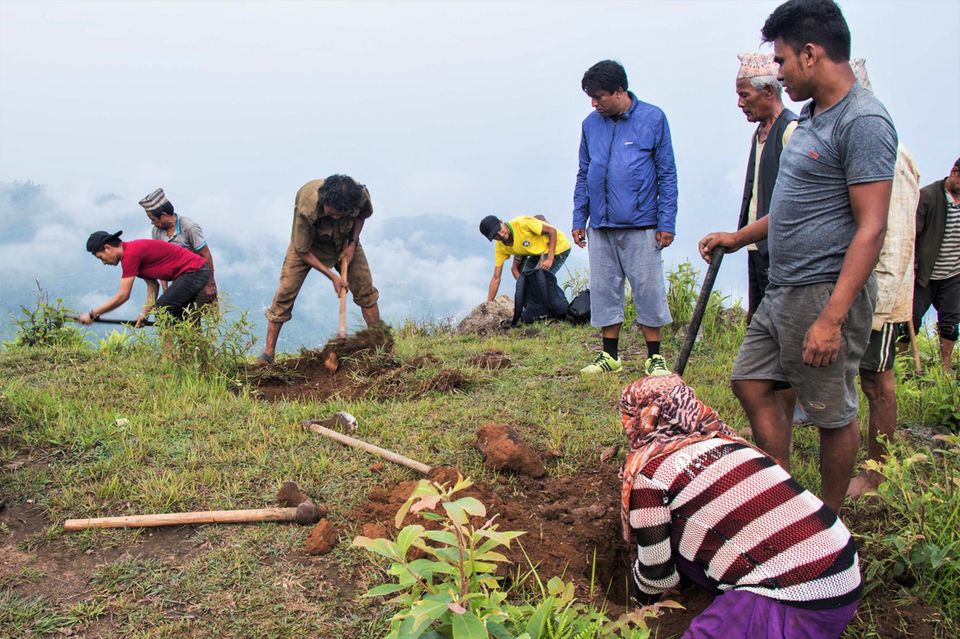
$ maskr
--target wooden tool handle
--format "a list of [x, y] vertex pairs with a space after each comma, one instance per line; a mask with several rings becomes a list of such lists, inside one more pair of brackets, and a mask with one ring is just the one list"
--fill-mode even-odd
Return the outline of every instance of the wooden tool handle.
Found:
[[[133, 327], [137, 327], [137, 324], [135, 320], [104, 318], [101, 317], [93, 320], [94, 323], [129, 326]], [[79, 317], [75, 315], [65, 314], [64, 317], [69, 320], [74, 321], [79, 321]], [[154, 326], [155, 322], [151, 320], [145, 320], [140, 326]]]
[[910, 344], [914, 362], [915, 371], [918, 375], [922, 375], [922, 365], [915, 331], [912, 319], [907, 322], [909, 332]]
[[711, 253], [709, 266], [705, 275], [701, 290], [689, 324], [683, 345], [677, 360], [674, 372], [682, 376], [691, 353], [704, 315], [725, 250], [724, 248], [716, 246]]
[[190, 512], [80, 519], [69, 519], [64, 522], [64, 530], [71, 531], [98, 528], [154, 527], [175, 525], [217, 523], [267, 522], [274, 521], [296, 521], [297, 508], [262, 508], [260, 509]]
[[391, 462], [408, 467], [424, 475], [428, 475], [432, 471], [432, 467], [394, 452], [346, 435], [319, 425], [313, 420], [304, 420], [303, 425], [313, 432], [330, 438], [349, 446], [365, 450]]
[[[345, 287], [340, 291], [339, 302], [339, 316], [338, 337], [346, 337], [346, 295], [347, 291]], [[345, 257], [341, 259], [341, 264], [340, 275], [343, 280], [347, 282], [348, 276], [348, 263]]]

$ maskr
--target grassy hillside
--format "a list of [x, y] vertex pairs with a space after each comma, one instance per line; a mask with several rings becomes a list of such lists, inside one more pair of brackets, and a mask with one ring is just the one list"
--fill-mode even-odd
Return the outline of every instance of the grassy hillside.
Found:
[[[244, 331], [221, 334], [222, 350], [211, 336], [187, 336], [176, 361], [163, 361], [156, 338], [113, 336], [91, 346], [53, 329], [58, 346], [7, 346], [0, 359], [0, 636], [208, 637], [380, 637], [395, 610], [380, 598], [361, 598], [364, 591], [388, 579], [382, 568], [349, 543], [363, 528], [355, 513], [375, 489], [387, 489], [418, 477], [413, 472], [305, 431], [300, 421], [348, 411], [359, 419], [355, 436], [434, 466], [450, 466], [508, 496], [533, 493], [541, 483], [487, 469], [474, 443], [476, 429], [486, 423], [512, 424], [545, 459], [550, 482], [599, 475], [612, 487], [609, 504], [616, 505], [616, 463], [600, 463], [601, 451], [622, 440], [616, 405], [622, 385], [640, 376], [642, 337], [633, 331], [622, 340], [626, 370], [621, 376], [582, 380], [577, 373], [599, 341], [595, 329], [557, 324], [522, 328], [484, 339], [411, 324], [397, 329], [393, 353], [378, 353], [389, 376], [358, 368], [349, 381], [364, 393], [339, 392], [330, 398], [266, 401], [256, 392], [257, 379], [236, 359]], [[861, 563], [869, 592], [848, 637], [955, 636], [960, 612], [960, 464], [957, 433], [957, 383], [936, 370], [933, 340], [921, 339], [928, 374], [910, 378], [898, 367], [901, 433], [880, 496], [850, 505], [842, 515], [861, 543]], [[284, 480], [296, 480], [307, 493], [324, 502], [341, 539], [329, 555], [307, 555], [301, 547], [311, 528], [277, 523], [63, 533], [62, 521], [69, 518], [268, 506]], [[743, 331], [741, 313], [720, 310], [718, 295], [684, 378], [736, 429], [743, 431], [748, 424], [726, 381]], [[814, 493], [819, 489], [815, 428], [796, 429], [794, 473]], [[694, 288], [692, 272], [673, 273], [671, 303], [679, 325], [689, 314]], [[690, 615], [665, 611], [662, 624], [651, 620], [652, 636], [679, 636]], [[615, 598], [577, 588], [577, 596], [614, 616], [623, 610]], [[494, 371], [471, 359], [491, 349], [502, 351], [513, 365]], [[679, 351], [678, 333], [671, 328], [664, 339], [669, 360]], [[515, 588], [512, 601], [537, 600], [535, 589]], [[446, 389], [431, 385], [430, 381], [456, 372], [457, 383]], [[674, 599], [686, 605], [705, 605], [686, 591]], [[535, 546], [536, 530], [529, 530], [527, 545]], [[605, 549], [624, 557], [627, 549]]]

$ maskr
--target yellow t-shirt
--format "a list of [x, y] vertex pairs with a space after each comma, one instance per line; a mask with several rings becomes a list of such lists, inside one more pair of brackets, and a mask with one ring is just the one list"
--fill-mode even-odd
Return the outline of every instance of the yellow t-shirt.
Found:
[[[505, 245], [499, 240], [495, 240], [495, 266], [500, 266], [509, 258], [514, 255], [529, 256], [545, 255], [548, 251], [549, 238], [543, 232], [543, 222], [532, 216], [519, 216], [507, 222], [512, 231], [513, 241], [512, 245]], [[571, 249], [570, 242], [562, 231], [557, 229], [557, 237], [555, 255]]]

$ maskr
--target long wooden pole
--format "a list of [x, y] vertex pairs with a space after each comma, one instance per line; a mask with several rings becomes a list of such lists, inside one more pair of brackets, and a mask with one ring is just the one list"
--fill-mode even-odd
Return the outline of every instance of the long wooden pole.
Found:
[[913, 359], [914, 361], [915, 371], [918, 375], [922, 375], [922, 366], [916, 335], [912, 319], [907, 322]]
[[724, 249], [718, 246], [711, 251], [710, 261], [687, 331], [684, 342], [676, 363], [674, 372], [682, 376], [691, 353], [705, 312], [724, 253]]
[[[346, 328], [346, 298], [347, 292], [346, 287], [340, 290], [339, 303], [339, 316], [338, 337], [345, 337], [347, 333]], [[348, 278], [348, 268], [349, 264], [344, 256], [341, 260], [340, 276], [346, 282]]]
[[283, 508], [273, 507], [267, 508], [242, 510], [206, 511], [95, 518], [81, 519], [69, 519], [64, 522], [64, 530], [71, 531], [93, 528], [153, 527], [190, 524], [292, 521], [297, 521], [297, 508], [293, 507]]
[[320, 425], [314, 420], [305, 420], [302, 424], [306, 428], [318, 434], [328, 437], [348, 446], [365, 450], [391, 462], [408, 467], [424, 475], [428, 475], [432, 471], [432, 467], [394, 452], [343, 434]]

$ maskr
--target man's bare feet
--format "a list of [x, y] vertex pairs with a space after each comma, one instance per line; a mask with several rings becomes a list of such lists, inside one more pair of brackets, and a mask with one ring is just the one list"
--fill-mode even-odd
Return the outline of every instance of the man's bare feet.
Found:
[[871, 492], [875, 492], [882, 480], [882, 476], [875, 472], [871, 471], [865, 471], [852, 478], [849, 485], [846, 493], [846, 497], [852, 499], [857, 499]]

